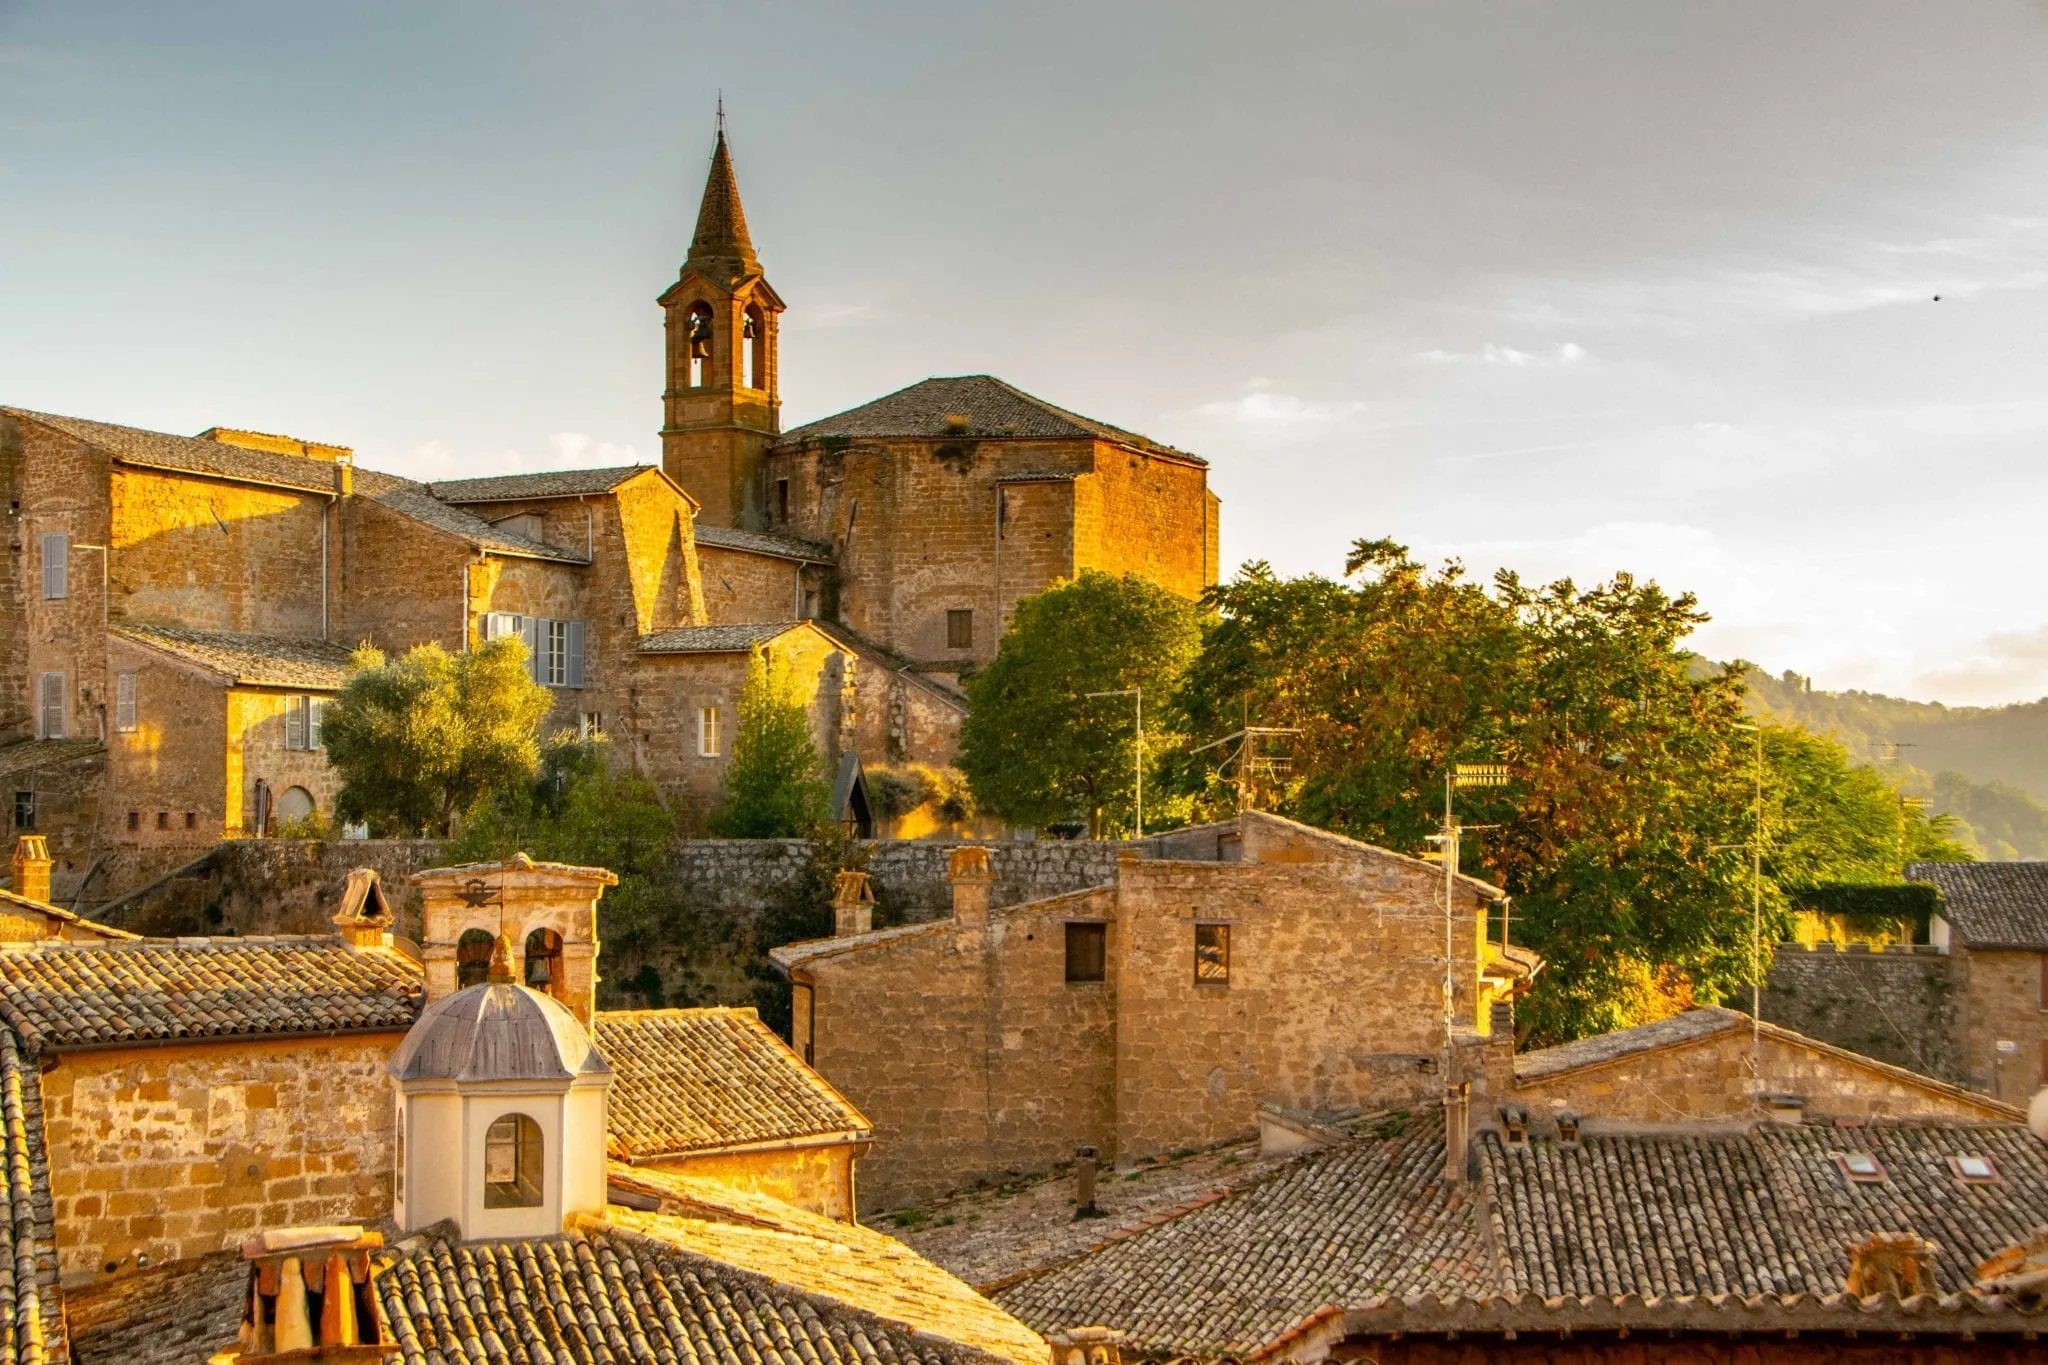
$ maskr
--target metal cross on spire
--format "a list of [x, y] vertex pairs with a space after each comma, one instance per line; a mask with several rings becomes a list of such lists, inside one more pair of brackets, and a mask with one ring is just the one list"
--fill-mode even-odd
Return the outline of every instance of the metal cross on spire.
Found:
[[718, 135], [722, 138], [725, 132], [725, 117], [723, 109], [722, 88], [718, 91], [717, 100], [717, 108], [716, 119]]

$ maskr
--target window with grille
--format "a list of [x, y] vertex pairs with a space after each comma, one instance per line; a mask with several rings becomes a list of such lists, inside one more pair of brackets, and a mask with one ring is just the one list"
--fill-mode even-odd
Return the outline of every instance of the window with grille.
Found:
[[116, 674], [115, 728], [119, 731], [131, 732], [137, 729], [137, 674], [132, 671], [123, 671]]
[[44, 739], [60, 739], [66, 736], [65, 674], [61, 672], [44, 672], [39, 677], [39, 736]]
[[955, 649], [971, 648], [973, 644], [973, 611], [969, 609], [951, 609], [946, 612], [948, 648]]
[[47, 533], [40, 536], [42, 597], [47, 600], [68, 598], [68, 557], [70, 544], [68, 533]]
[[1195, 941], [1194, 978], [1197, 985], [1228, 984], [1230, 972], [1230, 926], [1226, 924], [1197, 924], [1194, 928]]
[[1065, 981], [1069, 983], [1088, 983], [1103, 982], [1106, 978], [1106, 923], [1069, 922], [1065, 926]]

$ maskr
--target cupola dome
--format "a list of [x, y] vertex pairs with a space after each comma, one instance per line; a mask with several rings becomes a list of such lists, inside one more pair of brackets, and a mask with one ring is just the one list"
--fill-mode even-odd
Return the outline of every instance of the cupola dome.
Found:
[[564, 1005], [539, 991], [511, 983], [486, 983], [463, 989], [430, 1004], [407, 1035], [390, 1064], [390, 1072], [398, 1081], [447, 1080], [463, 1083], [510, 1081], [567, 1081], [610, 1073], [590, 1035]]

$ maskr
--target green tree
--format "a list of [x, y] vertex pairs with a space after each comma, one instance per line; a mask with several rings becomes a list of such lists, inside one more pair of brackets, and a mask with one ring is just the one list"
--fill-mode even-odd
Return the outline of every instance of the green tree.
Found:
[[329, 761], [343, 777], [335, 811], [343, 822], [363, 821], [379, 836], [448, 835], [456, 819], [497, 790], [515, 786], [529, 779], [539, 762], [538, 728], [552, 706], [552, 694], [529, 677], [523, 643], [503, 638], [456, 656], [433, 643], [415, 646], [394, 662], [367, 643], [355, 650], [346, 684], [326, 712], [321, 733]]
[[[1739, 674], [1698, 667], [1681, 642], [1704, 617], [1690, 596], [1674, 597], [1624, 575], [1585, 591], [1566, 581], [1532, 589], [1504, 572], [1488, 587], [1468, 581], [1455, 563], [1431, 573], [1390, 541], [1359, 541], [1349, 559], [1345, 584], [1314, 578], [1283, 581], [1259, 564], [1210, 595], [1221, 614], [1176, 704], [1193, 733], [1220, 732], [1250, 721], [1297, 728], [1292, 778], [1274, 798], [1283, 812], [1398, 850], [1418, 852], [1442, 819], [1444, 773], [1457, 762], [1508, 762], [1516, 777], [1510, 787], [1459, 794], [1460, 821], [1493, 827], [1466, 840], [1463, 867], [1503, 886], [1514, 896], [1515, 934], [1550, 960], [1522, 1018], [1533, 1038], [1547, 1042], [1644, 1020], [1698, 998], [1717, 1000], [1748, 975], [1749, 908], [1741, 862], [1725, 849], [1742, 838], [1746, 812]], [[1213, 806], [1220, 800], [1207, 770], [1184, 759], [1177, 778]]]
[[[1087, 819], [1091, 836], [1128, 831], [1134, 810], [1136, 709], [1131, 696], [1089, 698], [1088, 693], [1143, 689], [1147, 711], [1145, 761], [1178, 741], [1163, 707], [1200, 648], [1202, 615], [1197, 605], [1135, 575], [1115, 576], [1090, 571], [1019, 603], [994, 661], [966, 684], [971, 709], [963, 725], [958, 766], [968, 777], [977, 807], [1018, 826], [1042, 826], [1077, 817]], [[1148, 790], [1148, 813], [1156, 823], [1166, 815], [1164, 793]]]
[[447, 855], [454, 862], [497, 860], [523, 851], [537, 859], [608, 868], [620, 879], [604, 898], [600, 977], [627, 979], [630, 974], [614, 966], [656, 950], [668, 912], [664, 873], [677, 836], [676, 822], [646, 778], [621, 770], [605, 738], [581, 739], [566, 729], [549, 737], [532, 781], [499, 788], [465, 820]]
[[812, 737], [808, 712], [786, 659], [770, 659], [758, 647], [753, 651], [738, 704], [738, 722], [731, 761], [722, 779], [720, 802], [710, 821], [713, 833], [728, 838], [799, 837], [826, 817], [829, 794], [821, 758]]

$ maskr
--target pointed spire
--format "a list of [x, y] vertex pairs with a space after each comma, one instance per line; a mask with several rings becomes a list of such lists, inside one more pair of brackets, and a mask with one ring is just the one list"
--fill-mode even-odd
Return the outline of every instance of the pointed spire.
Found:
[[758, 263], [749, 235], [724, 130], [721, 100], [717, 138], [687, 264], [706, 264], [714, 261], [747, 274], [758, 270]]

